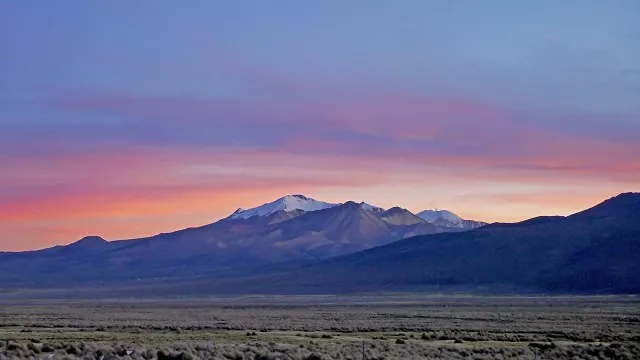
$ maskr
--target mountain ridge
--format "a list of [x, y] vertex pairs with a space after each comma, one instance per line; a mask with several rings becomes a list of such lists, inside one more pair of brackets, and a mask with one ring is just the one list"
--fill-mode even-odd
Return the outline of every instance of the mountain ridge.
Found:
[[[312, 292], [329, 292], [333, 293], [367, 291], [375, 289], [397, 290], [462, 288], [466, 290], [508, 288], [523, 293], [640, 293], [640, 263], [637, 259], [640, 254], [640, 194], [635, 193], [631, 196], [614, 197], [591, 208], [566, 217], [540, 217], [514, 224], [493, 224], [470, 231], [417, 236], [359, 252], [329, 259], [290, 273], [272, 275], [269, 281], [280, 289], [304, 288]], [[593, 222], [594, 213], [600, 218]]]
[[[288, 261], [313, 261], [354, 252], [418, 234], [434, 233], [438, 229], [416, 217], [417, 221], [402, 223], [388, 222], [367, 204], [350, 201], [339, 205], [308, 211], [298, 209], [273, 207], [259, 215], [237, 218], [224, 218], [214, 223], [138, 239], [131, 239], [108, 242], [98, 237], [88, 237], [66, 246], [60, 246], [13, 256], [6, 254], [0, 256], [0, 272], [22, 274], [26, 277], [38, 277], [38, 267], [26, 267], [21, 261], [29, 257], [37, 264], [54, 269], [39, 278], [63, 278], [79, 269], [84, 269], [75, 277], [89, 280], [95, 277], [103, 279], [121, 279], [171, 276], [175, 274], [191, 274], [235, 268], [246, 268]], [[66, 264], [57, 267], [54, 262]], [[308, 198], [298, 198], [308, 203]], [[164, 264], [159, 269], [155, 264]], [[0, 273], [0, 284], [3, 278]]]
[[297, 210], [302, 210], [306, 212], [311, 211], [316, 211], [339, 205], [337, 204], [333, 204], [311, 199], [303, 195], [298, 194], [296, 195], [286, 195], [272, 202], [250, 209], [244, 209], [240, 208], [230, 215], [230, 219], [247, 219], [256, 216], [267, 216], [274, 213], [274, 212], [281, 211], [289, 212]]
[[[409, 210], [396, 206], [389, 209], [385, 209], [365, 202], [347, 201], [343, 203], [330, 203], [313, 199], [304, 195], [298, 194], [285, 195], [271, 202], [250, 209], [239, 208], [228, 216], [211, 223], [199, 226], [194, 226], [186, 228], [137, 238], [133, 238], [106, 240], [99, 236], [91, 235], [65, 245], [57, 245], [50, 247], [41, 249], [22, 251], [17, 252], [25, 252], [38, 251], [71, 245], [91, 239], [101, 239], [97, 242], [121, 242], [153, 239], [167, 235], [178, 233], [192, 229], [208, 228], [222, 222], [234, 220], [240, 221], [252, 218], [269, 218], [269, 221], [273, 224], [288, 220], [308, 212], [316, 211], [351, 203], [362, 206], [362, 208], [379, 216], [389, 210], [397, 208], [402, 209], [414, 216]], [[465, 220], [450, 212], [449, 213], [465, 222], [469, 222], [478, 226], [461, 227], [445, 226], [437, 224], [436, 231], [461, 231], [485, 225], [487, 223], [470, 220]], [[0, 251], [0, 254], [15, 253], [15, 251]]]
[[[235, 220], [224, 220], [199, 228], [193, 228], [145, 239], [105, 243], [99, 239], [86, 239], [82, 244], [100, 244], [97, 251], [75, 253], [67, 247], [56, 247], [37, 252], [0, 254], [0, 288], [39, 287], [48, 289], [90, 287], [99, 282], [102, 290], [91, 290], [92, 296], [176, 295], [245, 294], [277, 294], [346, 293], [376, 291], [451, 291], [522, 294], [639, 294], [640, 288], [640, 193], [610, 198], [595, 206], [572, 215], [539, 217], [513, 224], [495, 223], [465, 232], [412, 234], [426, 225], [432, 232], [437, 226], [424, 222], [413, 225], [395, 225], [353, 201], [334, 207], [300, 214], [282, 222], [270, 223], [273, 219], [289, 213], [282, 211], [263, 217]], [[242, 240], [249, 243], [257, 241], [260, 246], [226, 254], [216, 242], [225, 240], [222, 232], [212, 239], [210, 232], [222, 229], [234, 235], [257, 231], [257, 237], [248, 236]], [[406, 210], [398, 207], [386, 211], [388, 216], [408, 216]], [[271, 262], [258, 262], [264, 254], [274, 256]], [[254, 224], [264, 225], [267, 232], [258, 231]], [[387, 238], [392, 233], [396, 234], [394, 240]], [[301, 255], [292, 261], [291, 254]]]
[[418, 213], [416, 215], [424, 220], [437, 226], [444, 231], [461, 230], [470, 230], [487, 225], [486, 222], [470, 220], [464, 219], [450, 211], [446, 210], [425, 210]]

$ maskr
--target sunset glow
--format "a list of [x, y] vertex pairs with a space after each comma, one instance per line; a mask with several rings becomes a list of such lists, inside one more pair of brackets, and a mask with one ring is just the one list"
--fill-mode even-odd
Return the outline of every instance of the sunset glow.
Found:
[[[640, 48], [638, 28], [640, 9], [638, 2], [567, 1], [562, 7], [552, 2], [519, 3], [502, 1], [475, 12], [441, 1], [403, 1], [390, 11], [391, 2], [376, 1], [347, 5], [343, 1], [293, 2], [278, 8], [262, 1], [249, 8], [235, 2], [152, 3], [134, 5], [124, 2], [13, 2], [0, 5], [0, 251], [27, 250], [69, 243], [87, 235], [100, 235], [110, 240], [140, 237], [214, 222], [240, 208], [254, 207], [287, 194], [301, 194], [328, 202], [363, 201], [382, 207], [401, 206], [415, 212], [431, 208], [448, 209], [467, 219], [508, 222], [543, 215], [569, 215], [620, 193], [640, 190]], [[528, 18], [506, 21], [526, 12]], [[83, 21], [68, 22], [72, 14]], [[535, 5], [531, 11], [515, 8]]]

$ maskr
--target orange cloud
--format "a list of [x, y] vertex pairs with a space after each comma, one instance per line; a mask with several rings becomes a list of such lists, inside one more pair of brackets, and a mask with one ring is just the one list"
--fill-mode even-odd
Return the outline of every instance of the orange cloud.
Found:
[[[437, 201], [439, 206], [479, 220], [520, 220], [526, 217], [580, 209], [587, 201], [592, 202], [618, 192], [637, 190], [640, 181], [639, 144], [562, 133], [518, 120], [514, 112], [466, 101], [438, 100], [402, 94], [389, 94], [341, 101], [336, 100], [271, 103], [222, 102], [182, 99], [141, 99], [134, 97], [85, 98], [58, 105], [77, 111], [103, 111], [163, 126], [172, 131], [207, 132], [201, 128], [218, 130], [215, 114], [229, 115], [238, 123], [233, 125], [252, 134], [254, 141], [226, 142], [223, 130], [210, 132], [219, 142], [192, 145], [188, 143], [141, 143], [118, 138], [116, 144], [102, 143], [88, 145], [81, 142], [73, 150], [67, 149], [64, 134], [44, 144], [39, 152], [0, 157], [0, 166], [5, 170], [0, 181], [0, 248], [23, 248], [71, 241], [83, 235], [95, 233], [112, 238], [135, 237], [211, 222], [228, 214], [236, 208], [258, 205], [288, 193], [323, 194], [330, 201], [347, 201], [354, 193], [367, 202], [410, 207], [416, 211], [431, 206], [430, 200]], [[269, 128], [274, 125], [284, 125], [276, 131]]]

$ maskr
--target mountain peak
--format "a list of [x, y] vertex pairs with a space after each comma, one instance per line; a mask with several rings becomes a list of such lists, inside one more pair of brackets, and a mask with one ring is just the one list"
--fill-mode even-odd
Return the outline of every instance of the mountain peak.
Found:
[[76, 242], [91, 243], [92, 243], [99, 242], [97, 243], [106, 242], [106, 240], [99, 236], [95, 236], [86, 236]]
[[294, 195], [286, 195], [272, 202], [247, 210], [239, 209], [230, 216], [231, 219], [248, 219], [255, 216], [267, 216], [279, 211], [290, 212], [298, 210], [301, 210], [305, 212], [321, 210], [336, 206], [336, 204], [332, 204], [312, 199], [300, 194], [296, 194]]
[[430, 209], [428, 210], [424, 210], [416, 215], [428, 222], [432, 223], [438, 221], [445, 221], [453, 223], [458, 223], [464, 220], [454, 213], [447, 210], [440, 210], [436, 209], [432, 210]]
[[396, 206], [387, 210], [382, 214], [385, 215], [390, 215], [401, 214], [409, 212], [409, 211], [403, 208]]
[[81, 246], [83, 247], [88, 246], [97, 246], [102, 245], [108, 243], [106, 240], [99, 236], [87, 236], [69, 245], [74, 247]]
[[625, 192], [627, 193], [622, 193], [605, 201], [604, 203], [610, 202], [614, 202], [628, 204], [639, 204], [640, 202], [640, 192]]
[[309, 198], [303, 195], [299, 194], [296, 194], [292, 195], [287, 195], [282, 198], [289, 199], [297, 199], [306, 200], [310, 200]]
[[379, 215], [383, 213], [384, 213], [385, 209], [363, 202], [362, 201], [359, 205], [365, 210]]
[[378, 215], [382, 214], [385, 210], [382, 208], [363, 202], [348, 201], [346, 202], [338, 205], [343, 206], [356, 208], [360, 208], [365, 211], [370, 212], [371, 212]]
[[423, 224], [426, 222], [408, 210], [397, 206], [389, 209], [385, 211], [379, 216], [389, 223], [396, 225], [408, 225]]
[[593, 207], [573, 215], [570, 217], [579, 217], [583, 216], [600, 217], [613, 216], [616, 214], [623, 213], [631, 211], [635, 213], [640, 213], [640, 193], [627, 192], [608, 199]]
[[358, 207], [362, 205], [351, 200], [341, 204], [341, 206], [352, 207]]
[[471, 230], [486, 225], [486, 223], [478, 221], [466, 220], [448, 210], [440, 210], [437, 209], [433, 210], [427, 210], [420, 212], [416, 215], [425, 221], [433, 224], [446, 231]]

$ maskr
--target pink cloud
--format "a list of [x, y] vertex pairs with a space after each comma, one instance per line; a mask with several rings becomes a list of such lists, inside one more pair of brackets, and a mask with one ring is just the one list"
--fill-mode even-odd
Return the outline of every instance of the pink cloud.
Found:
[[[317, 143], [302, 141], [263, 151], [247, 149], [222, 149], [203, 151], [164, 149], [124, 150], [119, 153], [99, 153], [52, 156], [27, 159], [12, 158], [10, 176], [0, 179], [2, 189], [13, 189], [10, 196], [0, 196], [0, 229], [4, 229], [4, 241], [19, 237], [32, 244], [46, 244], [68, 241], [90, 233], [97, 233], [112, 238], [134, 237], [212, 222], [241, 206], [257, 205], [288, 193], [312, 194], [318, 191], [372, 189], [392, 185], [411, 189], [420, 184], [444, 184], [457, 187], [461, 190], [476, 188], [480, 182], [510, 185], [534, 183], [544, 186], [579, 186], [589, 188], [598, 174], [588, 174], [583, 167], [569, 173], [563, 168], [563, 176], [558, 176], [558, 170], [539, 171], [544, 164], [537, 164], [535, 169], [513, 169], [514, 164], [494, 161], [420, 155], [388, 151], [355, 154], [349, 142]], [[483, 208], [479, 202], [474, 202], [462, 214], [479, 215], [479, 219], [499, 220], [499, 208]], [[633, 183], [609, 180], [610, 189], [630, 190], [626, 187]], [[521, 202], [536, 204], [535, 198], [523, 197]], [[141, 219], [144, 224], [132, 225], [127, 219]], [[423, 189], [426, 199], [433, 190], [432, 186]], [[376, 203], [375, 191], [365, 200]], [[43, 227], [52, 231], [43, 238]], [[403, 198], [403, 193], [397, 193], [397, 199]], [[451, 197], [451, 205], [459, 202]], [[483, 197], [481, 191], [473, 197]], [[524, 211], [517, 216], [527, 216]]]
[[508, 112], [498, 108], [468, 101], [422, 97], [409, 94], [385, 93], [364, 97], [359, 96], [340, 98], [331, 97], [314, 100], [283, 100], [279, 99], [263, 100], [225, 100], [186, 98], [139, 97], [127, 94], [73, 93], [63, 93], [61, 97], [55, 101], [55, 106], [66, 110], [107, 113], [155, 122], [179, 123], [184, 126], [211, 123], [233, 122], [240, 125], [286, 124], [324, 130], [348, 130], [369, 134], [412, 138], [421, 133], [429, 133], [435, 130], [446, 131], [454, 127], [468, 127], [479, 128], [485, 126], [502, 124], [508, 116]]
[[[51, 235], [58, 241], [73, 232], [66, 227], [54, 227], [51, 222], [69, 223], [75, 219], [87, 224], [79, 227], [84, 229], [103, 221], [110, 221], [106, 233], [121, 238], [132, 228], [124, 219], [136, 216], [151, 219], [130, 236], [166, 230], [159, 219], [171, 218], [171, 225], [176, 227], [198, 225], [180, 216], [188, 210], [203, 222], [225, 215], [239, 205], [270, 200], [285, 193], [353, 189], [390, 185], [411, 186], [427, 182], [468, 189], [481, 182], [505, 186], [532, 184], [554, 188], [578, 184], [584, 188], [594, 188], [595, 184], [608, 184], [607, 192], [629, 191], [640, 182], [640, 144], [573, 135], [519, 120], [517, 112], [468, 100], [438, 99], [418, 95], [385, 93], [307, 100], [243, 100], [225, 101], [183, 98], [151, 98], [128, 95], [67, 93], [56, 101], [56, 108], [83, 114], [104, 113], [144, 123], [150, 130], [159, 124], [177, 132], [205, 133], [225, 138], [224, 126], [233, 126], [259, 138], [277, 135], [281, 129], [294, 132], [265, 141], [249, 141], [243, 144], [137, 144], [135, 138], [112, 145], [108, 143], [91, 144], [91, 151], [82, 152], [82, 142], [69, 151], [58, 151], [76, 140], [60, 136], [40, 138], [44, 151], [0, 157], [0, 166], [6, 170], [0, 182], [0, 230], [7, 229], [5, 233], [34, 238], [42, 233], [34, 227], [33, 235], [16, 233], [37, 222], [45, 222], [44, 228], [58, 228], [61, 233]], [[516, 201], [536, 205], [535, 196], [516, 197]], [[467, 212], [473, 215], [482, 212], [477, 201]], [[559, 208], [577, 198], [557, 199]], [[495, 218], [501, 213], [492, 208], [495, 213], [477, 217], [483, 219]], [[519, 216], [534, 214], [533, 208], [525, 208]], [[553, 202], [554, 196], [545, 196], [545, 200]]]

